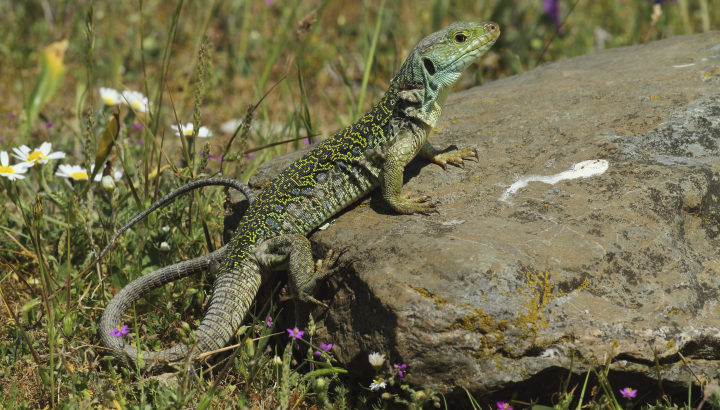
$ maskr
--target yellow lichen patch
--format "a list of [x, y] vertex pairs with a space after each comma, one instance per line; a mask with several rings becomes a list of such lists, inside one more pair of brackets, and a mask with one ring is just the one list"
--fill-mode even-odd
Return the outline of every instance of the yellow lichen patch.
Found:
[[589, 288], [589, 280], [588, 278], [584, 278], [586, 279], [574, 290], [578, 291]]
[[424, 288], [420, 287], [415, 287], [414, 290], [418, 292], [421, 296], [434, 300], [439, 305], [443, 305], [447, 304], [447, 302], [436, 296]]
[[674, 346], [675, 348], [674, 339], [671, 338], [667, 343], [666, 345], [668, 349], [672, 349]]
[[[513, 323], [517, 328], [525, 331], [521, 337], [529, 338], [534, 336], [540, 328], [549, 328], [546, 316], [541, 312], [551, 300], [559, 296], [566, 295], [561, 291], [553, 292], [554, 287], [550, 282], [549, 271], [540, 272], [534, 268], [527, 266], [521, 262], [525, 268], [521, 272], [525, 277], [526, 286], [518, 292], [523, 301], [519, 304], [526, 308], [525, 312], [518, 311]], [[580, 287], [587, 286], [585, 281]]]
[[655, 96], [651, 96], [650, 99], [650, 100], [654, 100], [659, 98], [658, 96], [654, 95]]
[[476, 308], [471, 311], [471, 313], [458, 320], [446, 330], [450, 331], [462, 329], [478, 333], [489, 334], [493, 334], [499, 337], [502, 337], [502, 331], [508, 328], [509, 324], [507, 320], [497, 321], [488, 315], [480, 308]]

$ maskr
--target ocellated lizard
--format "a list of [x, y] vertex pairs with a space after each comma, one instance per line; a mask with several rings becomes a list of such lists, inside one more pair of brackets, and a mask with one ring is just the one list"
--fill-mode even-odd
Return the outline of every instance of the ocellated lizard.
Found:
[[[269, 280], [274, 271], [288, 269], [289, 284], [295, 301], [321, 303], [312, 296], [318, 284], [336, 269], [331, 268], [337, 258], [337, 252], [316, 268], [307, 235], [330, 217], [380, 185], [385, 201], [400, 214], [429, 213], [439, 205], [427, 196], [412, 198], [401, 195], [404, 167], [417, 155], [446, 167], [448, 163], [462, 165], [464, 157], [478, 157], [475, 149], [467, 148], [445, 152], [437, 150], [426, 141], [441, 114], [444, 103], [465, 69], [494, 44], [501, 32], [494, 22], [456, 22], [426, 37], [415, 47], [391, 82], [390, 87], [377, 104], [358, 121], [323, 142], [288, 167], [264, 188], [243, 217], [225, 252], [206, 312], [196, 332], [198, 343], [193, 355], [223, 348], [236, 333], [262, 282]], [[162, 278], [139, 279], [130, 283], [117, 294], [106, 308], [101, 321], [102, 341], [124, 360], [136, 361], [137, 350], [108, 334], [121, 322], [124, 311], [146, 290], [186, 275], [188, 270], [169, 269]], [[146, 364], [151, 367], [182, 362], [188, 354], [188, 346], [180, 344], [159, 352], [142, 352]], [[198, 270], [207, 267], [206, 258], [183, 266]]]

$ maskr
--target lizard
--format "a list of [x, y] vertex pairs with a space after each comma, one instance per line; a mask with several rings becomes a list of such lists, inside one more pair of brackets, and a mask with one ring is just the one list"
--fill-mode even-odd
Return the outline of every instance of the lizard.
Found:
[[[275, 271], [288, 269], [288, 283], [296, 305], [309, 302], [327, 306], [313, 297], [317, 286], [328, 276], [337, 272], [336, 263], [341, 252], [330, 250], [325, 260], [314, 263], [307, 235], [329, 218], [378, 187], [391, 208], [401, 214], [429, 213], [436, 211], [440, 204], [427, 196], [412, 197], [401, 194], [404, 168], [414, 157], [419, 156], [447, 168], [447, 163], [462, 166], [464, 158], [479, 158], [476, 148], [437, 150], [426, 140], [440, 117], [446, 99], [464, 71], [494, 44], [500, 34], [497, 23], [455, 22], [423, 39], [412, 51], [391, 81], [388, 89], [375, 106], [356, 122], [327, 139], [290, 165], [264, 187], [243, 216], [239, 225], [225, 249], [203, 318], [195, 331], [197, 343], [192, 349], [183, 343], [157, 352], [142, 351], [146, 371], [183, 363], [189, 354], [195, 355], [220, 349], [228, 344], [239, 328], [262, 283], [269, 280]], [[101, 319], [100, 328], [104, 344], [133, 368], [138, 364], [138, 349], [109, 334], [121, 322], [125, 311], [141, 294], [185, 275], [188, 270], [171, 269], [159, 277], [153, 274], [151, 280], [139, 278], [125, 286], [108, 304]], [[207, 268], [208, 262], [190, 261], [193, 269]]]

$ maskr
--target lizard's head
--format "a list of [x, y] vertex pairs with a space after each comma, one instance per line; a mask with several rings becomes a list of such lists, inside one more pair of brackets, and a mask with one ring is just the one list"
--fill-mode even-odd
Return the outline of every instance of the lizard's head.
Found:
[[423, 88], [422, 109], [426, 114], [436, 118], [444, 103], [445, 99], [459, 79], [465, 68], [477, 61], [482, 54], [494, 44], [500, 34], [499, 26], [493, 22], [455, 22], [423, 39], [414, 49], [394, 79], [403, 84], [421, 84]]

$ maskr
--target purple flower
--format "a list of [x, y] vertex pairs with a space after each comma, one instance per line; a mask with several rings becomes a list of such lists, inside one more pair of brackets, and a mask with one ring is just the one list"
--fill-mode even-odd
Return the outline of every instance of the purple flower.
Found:
[[273, 4], [273, 0], [265, 0], [264, 3], [267, 6], [272, 6]]
[[309, 138], [305, 138], [307, 139], [303, 140], [303, 144], [306, 145], [310, 145], [310, 143]]
[[109, 333], [109, 335], [120, 338], [129, 333], [129, 331], [126, 324], [121, 328], [115, 327], [114, 330]]
[[313, 354], [316, 356], [321, 356], [323, 352], [329, 352], [332, 348], [333, 345], [331, 344], [321, 344], [320, 347], [322, 351], [317, 351]]
[[560, 25], [561, 12], [560, 7], [560, 0], [545, 0], [543, 3], [543, 8], [548, 17], [552, 20], [556, 28], [556, 31], [559, 31]]
[[211, 169], [209, 168], [204, 169], [207, 171], [205, 172], [211, 172]]
[[52, 121], [48, 121], [48, 122], [43, 124], [43, 125], [45, 128], [49, 128], [53, 126], [54, 124], [54, 122]]
[[398, 374], [397, 372], [399, 378], [403, 378], [405, 375], [405, 370], [407, 369], [407, 365], [405, 364], [397, 365], [399, 364], [393, 364], [394, 368], [398, 370]]
[[267, 326], [270, 327], [272, 326], [272, 317], [270, 316], [268, 316], [268, 319], [266, 323]]
[[256, 156], [253, 154], [245, 154], [244, 157], [248, 159], [252, 159]]
[[138, 130], [142, 130], [143, 128], [143, 127], [142, 123], [132, 123], [131, 126], [133, 129]]
[[8, 116], [14, 119], [17, 119], [18, 117], [18, 115], [12, 112], [8, 112]]
[[498, 410], [513, 410], [513, 407], [507, 402], [497, 402]]
[[637, 390], [633, 390], [632, 388], [628, 387], [624, 388], [626, 389], [621, 389], [620, 392], [622, 396], [629, 399], [631, 398], [635, 398], [637, 393]]
[[142, 140], [137, 140], [136, 143], [138, 146], [142, 146], [144, 145], [144, 141]]
[[290, 338], [301, 339], [305, 331], [300, 330], [296, 327], [293, 329], [287, 329]]

